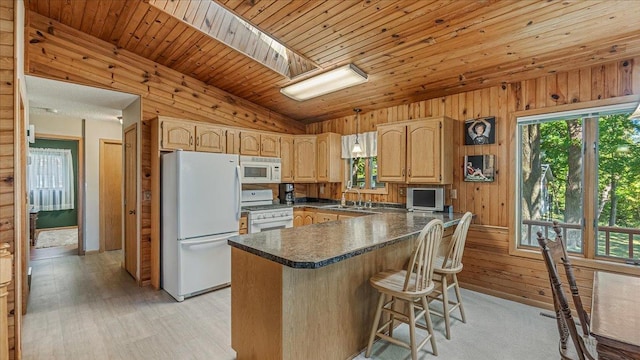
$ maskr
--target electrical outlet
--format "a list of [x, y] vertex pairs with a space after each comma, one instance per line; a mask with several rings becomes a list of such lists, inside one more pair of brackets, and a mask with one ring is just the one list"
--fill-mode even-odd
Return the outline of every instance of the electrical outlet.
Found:
[[146, 201], [151, 200], [151, 191], [144, 191], [143, 194], [143, 201]]
[[325, 185], [323, 184], [321, 184], [319, 188], [319, 194], [322, 195], [324, 194], [325, 189]]
[[406, 188], [402, 187], [399, 187], [399, 196], [406, 196]]
[[450, 193], [451, 199], [457, 199], [457, 189], [451, 189]]

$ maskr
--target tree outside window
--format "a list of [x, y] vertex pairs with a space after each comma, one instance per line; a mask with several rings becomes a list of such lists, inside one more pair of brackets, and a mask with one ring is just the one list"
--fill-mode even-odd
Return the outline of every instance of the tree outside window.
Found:
[[366, 158], [353, 158], [347, 160], [350, 171], [349, 172], [349, 179], [354, 187], [361, 189], [367, 189], [372, 190], [385, 188], [385, 183], [379, 182], [377, 180], [377, 173], [378, 169], [377, 164], [377, 157], [370, 157]]
[[[568, 250], [589, 257], [599, 256], [634, 260], [640, 259], [640, 122], [629, 120], [629, 113], [615, 113], [610, 115], [560, 118], [540, 119], [530, 122], [524, 121], [518, 124], [520, 144], [519, 148], [520, 228], [519, 246], [537, 246], [536, 231], [542, 231], [545, 236], [552, 238], [551, 222], [556, 220], [561, 223]], [[590, 233], [595, 240], [589, 243], [592, 253], [585, 253], [585, 233]], [[584, 231], [593, 225], [593, 230]]]

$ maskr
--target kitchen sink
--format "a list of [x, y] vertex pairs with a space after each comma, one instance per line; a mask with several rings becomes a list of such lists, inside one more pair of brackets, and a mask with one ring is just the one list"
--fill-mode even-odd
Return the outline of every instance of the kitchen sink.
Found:
[[331, 205], [326, 205], [319, 207], [325, 209], [340, 209], [350, 211], [355, 211], [369, 213], [385, 213], [389, 212], [396, 213], [403, 213], [407, 210], [403, 208], [383, 207], [378, 207], [368, 208], [360, 206], [345, 206], [338, 204], [329, 204]]

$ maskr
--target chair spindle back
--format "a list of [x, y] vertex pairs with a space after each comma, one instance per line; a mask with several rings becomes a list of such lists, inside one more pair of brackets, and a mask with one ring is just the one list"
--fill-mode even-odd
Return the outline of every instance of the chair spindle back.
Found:
[[[442, 239], [443, 233], [443, 221], [436, 219], [429, 222], [421, 231], [417, 240], [417, 245], [412, 255], [408, 266], [403, 289], [405, 291], [414, 291], [419, 292], [432, 286], [433, 282], [433, 272], [436, 253]], [[415, 277], [411, 278], [414, 273]]]

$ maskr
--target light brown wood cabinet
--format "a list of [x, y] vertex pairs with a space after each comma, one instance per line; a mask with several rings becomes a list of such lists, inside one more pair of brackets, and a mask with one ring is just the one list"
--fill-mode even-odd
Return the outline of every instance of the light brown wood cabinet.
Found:
[[294, 182], [294, 153], [293, 136], [280, 136], [280, 147], [281, 169], [281, 180], [284, 184], [284, 182]]
[[247, 234], [248, 232], [248, 221], [247, 216], [243, 216], [240, 218], [239, 225], [239, 233], [240, 235]]
[[294, 227], [303, 226], [304, 210], [294, 210], [293, 217], [293, 225]]
[[280, 157], [280, 136], [267, 134], [260, 134], [260, 155], [268, 157]]
[[404, 182], [406, 171], [406, 124], [394, 125], [378, 125], [377, 130], [377, 141], [378, 153], [377, 157], [378, 163], [378, 173], [377, 180], [387, 182]]
[[314, 224], [315, 211], [309, 210], [294, 210], [294, 220], [293, 218], [294, 227]]
[[240, 154], [243, 155], [255, 156], [278, 157], [280, 156], [280, 136], [276, 135], [262, 133], [242, 130], [239, 134], [240, 144]]
[[240, 154], [243, 155], [260, 156], [260, 133], [248, 131], [241, 131], [239, 135], [240, 139]]
[[294, 182], [303, 183], [309, 183], [316, 182], [317, 179], [316, 174], [317, 167], [316, 150], [316, 135], [301, 135], [299, 136], [294, 136]]
[[303, 217], [303, 225], [310, 225], [315, 223], [315, 212], [305, 211]]
[[194, 124], [178, 121], [168, 120], [164, 120], [160, 122], [161, 132], [160, 146], [161, 150], [176, 150], [180, 149], [185, 150], [195, 150], [194, 138], [196, 126]]
[[236, 129], [226, 129], [226, 153], [233, 154], [240, 154], [240, 130]]
[[225, 129], [217, 126], [201, 125], [196, 125], [195, 132], [196, 136], [195, 149], [196, 151], [217, 153], [225, 153], [226, 145], [226, 140]]
[[453, 119], [445, 117], [436, 117], [391, 124], [382, 124], [378, 126], [378, 180], [389, 182], [405, 182], [411, 184], [450, 184], [453, 180]]
[[314, 223], [321, 223], [333, 221], [337, 221], [338, 219], [338, 214], [333, 213], [317, 212], [316, 211], [315, 216]]
[[323, 133], [317, 135], [317, 182], [341, 182], [342, 165], [340, 167], [341, 159], [341, 135], [336, 133]]

